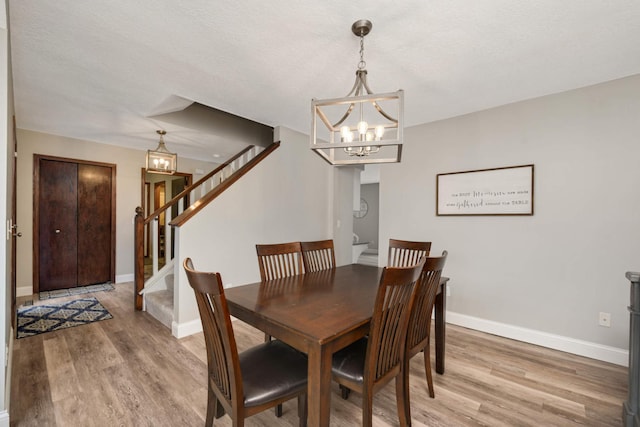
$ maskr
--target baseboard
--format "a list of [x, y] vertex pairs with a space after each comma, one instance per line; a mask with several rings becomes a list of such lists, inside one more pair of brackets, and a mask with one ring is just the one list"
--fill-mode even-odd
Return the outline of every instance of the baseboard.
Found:
[[133, 282], [135, 278], [134, 275], [135, 274], [126, 274], [122, 275], [118, 275], [115, 277], [115, 281], [116, 285], [118, 283]]
[[4, 404], [5, 410], [0, 411], [0, 427], [9, 427], [10, 425], [9, 413], [11, 402], [10, 396], [12, 375], [13, 351], [15, 337], [14, 327], [9, 327], [9, 340], [7, 354], [8, 358], [5, 373], [5, 400]]
[[33, 295], [33, 291], [32, 287], [16, 287], [16, 297], [20, 297], [29, 296]]
[[446, 318], [448, 323], [520, 341], [570, 353], [623, 366], [628, 366], [629, 359], [628, 350], [603, 345], [539, 331], [501, 323], [447, 311]]
[[172, 322], [172, 335], [178, 339], [198, 333], [202, 331], [202, 325], [200, 319], [196, 319], [191, 321], [182, 323]]

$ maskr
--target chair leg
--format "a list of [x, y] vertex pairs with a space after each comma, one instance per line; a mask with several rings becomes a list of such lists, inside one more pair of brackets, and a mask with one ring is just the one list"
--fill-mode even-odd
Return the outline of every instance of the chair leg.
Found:
[[347, 387], [343, 385], [339, 385], [341, 392], [341, 396], [343, 400], [347, 400], [350, 394], [350, 392], [351, 390]]
[[342, 396], [342, 399], [347, 400], [349, 397], [350, 392], [351, 394], [351, 389], [342, 385], [340, 385], [340, 396]]
[[216, 405], [216, 409], [215, 418], [218, 419], [224, 416], [225, 414], [225, 410], [223, 406], [220, 402], [216, 400], [217, 404]]
[[424, 358], [426, 377], [428, 385], [429, 397], [434, 398], [435, 396], [434, 387], [433, 385], [431, 365], [430, 360], [430, 343], [427, 341], [427, 345], [424, 351]]
[[362, 427], [372, 427], [372, 413], [373, 397], [372, 393], [367, 393], [366, 390], [363, 390], [362, 399]]
[[275, 409], [275, 416], [279, 418], [280, 417], [281, 417], [283, 412], [282, 411], [282, 404], [278, 404], [274, 409]]
[[214, 393], [210, 386], [208, 389], [207, 411], [206, 416], [205, 427], [209, 427], [213, 426], [215, 416], [217, 411], [218, 403]]
[[217, 399], [217, 398], [210, 385], [208, 391], [207, 411], [205, 425], [206, 427], [213, 426], [215, 418], [220, 418], [226, 414], [224, 408]]
[[[402, 371], [395, 381], [402, 381], [400, 385], [396, 382], [396, 393], [398, 408], [398, 414], [400, 421], [401, 426], [403, 421], [409, 425], [411, 425], [410, 395], [409, 386], [410, 359], [411, 358], [403, 360]], [[402, 400], [402, 408], [400, 405]]]
[[298, 405], [299, 427], [307, 427], [307, 416], [308, 408], [307, 397], [306, 393], [298, 395]]

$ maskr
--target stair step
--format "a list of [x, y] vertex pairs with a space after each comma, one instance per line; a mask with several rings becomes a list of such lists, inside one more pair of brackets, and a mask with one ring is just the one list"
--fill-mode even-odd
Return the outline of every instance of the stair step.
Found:
[[173, 321], [173, 310], [174, 306], [173, 301], [173, 290], [162, 290], [160, 291], [151, 292], [146, 294], [146, 311], [155, 318], [170, 329]]

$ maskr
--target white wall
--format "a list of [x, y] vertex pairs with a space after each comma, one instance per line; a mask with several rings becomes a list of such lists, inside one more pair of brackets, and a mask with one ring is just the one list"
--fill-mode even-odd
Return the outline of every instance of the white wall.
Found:
[[[174, 335], [182, 336], [199, 330], [199, 318], [192, 290], [188, 284], [182, 265], [184, 258], [191, 257], [197, 270], [220, 272], [226, 287], [256, 282], [260, 280], [255, 245], [262, 243], [273, 243], [333, 238], [336, 246], [336, 259], [351, 258], [351, 227], [347, 225], [351, 217], [351, 200], [342, 201], [344, 194], [352, 194], [351, 185], [333, 185], [337, 182], [352, 182], [352, 168], [333, 168], [309, 149], [308, 136], [280, 127], [275, 138], [281, 140], [281, 146], [247, 174], [178, 230], [179, 252], [176, 256], [176, 276], [179, 282], [175, 303], [175, 314]], [[341, 228], [333, 228], [339, 219], [341, 223]], [[334, 201], [334, 186], [338, 192]]]
[[[23, 235], [18, 239], [17, 250], [17, 281], [18, 295], [28, 295], [32, 293], [33, 252], [33, 155], [38, 154], [116, 164], [116, 281], [133, 281], [133, 221], [136, 207], [141, 205], [141, 170], [144, 166], [146, 152], [142, 151], [19, 129], [17, 135], [18, 146], [17, 185], [17, 222]], [[179, 171], [193, 174], [194, 182], [203, 176], [194, 174], [197, 168], [207, 173], [215, 168], [217, 164], [182, 158], [179, 158]]]
[[[433, 241], [432, 254], [447, 249], [449, 253], [445, 274], [451, 277], [451, 295], [448, 301], [449, 321], [622, 364], [627, 364], [629, 283], [625, 278], [625, 271], [640, 270], [640, 187], [640, 74], [633, 77], [406, 129], [402, 164], [382, 165], [380, 189], [380, 262], [386, 257], [389, 238]], [[535, 163], [535, 215], [525, 217], [436, 217], [435, 212], [435, 174]], [[598, 312], [611, 312], [611, 328], [598, 326]]]

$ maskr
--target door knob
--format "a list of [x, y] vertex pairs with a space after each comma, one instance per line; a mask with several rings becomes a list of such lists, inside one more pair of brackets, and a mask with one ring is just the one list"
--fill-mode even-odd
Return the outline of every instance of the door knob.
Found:
[[56, 229], [55, 232], [57, 234], [58, 234], [62, 231], [60, 229]]
[[13, 236], [16, 237], [21, 237], [22, 235], [22, 233], [20, 232], [16, 233], [12, 233]]

